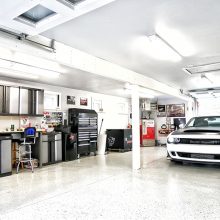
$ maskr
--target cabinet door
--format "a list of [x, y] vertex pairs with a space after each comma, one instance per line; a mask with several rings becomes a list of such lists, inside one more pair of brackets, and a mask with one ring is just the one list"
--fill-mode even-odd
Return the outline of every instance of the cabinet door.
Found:
[[35, 104], [34, 109], [35, 107], [35, 112], [33, 112], [37, 115], [39, 115], [43, 114], [44, 110], [44, 90], [36, 90], [35, 93]]
[[32, 101], [31, 90], [30, 90], [26, 88], [20, 88], [20, 114], [32, 114]]
[[55, 161], [61, 161], [62, 159], [62, 141], [60, 140], [56, 141], [55, 142]]
[[48, 163], [48, 142], [42, 142], [42, 162], [43, 164]]
[[11, 154], [11, 140], [3, 140], [1, 141], [0, 152], [1, 150], [0, 158], [1, 156], [0, 161], [1, 164], [0, 165], [1, 170], [0, 168], [0, 173], [7, 173], [12, 171]]
[[18, 114], [19, 112], [19, 88], [17, 87], [6, 86], [5, 89], [5, 113], [12, 114]]

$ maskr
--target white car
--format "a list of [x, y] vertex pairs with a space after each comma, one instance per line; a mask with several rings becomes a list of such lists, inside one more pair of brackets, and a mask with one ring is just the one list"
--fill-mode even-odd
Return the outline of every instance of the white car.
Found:
[[220, 116], [209, 116], [205, 117], [195, 117], [190, 120], [183, 129], [180, 129], [171, 133], [167, 138], [167, 150], [171, 160], [176, 161], [187, 161], [203, 163], [220, 163]]

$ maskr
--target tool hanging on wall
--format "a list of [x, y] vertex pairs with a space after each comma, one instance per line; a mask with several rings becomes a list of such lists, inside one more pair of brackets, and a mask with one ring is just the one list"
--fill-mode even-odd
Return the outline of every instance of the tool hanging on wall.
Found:
[[99, 135], [100, 135], [103, 123], [104, 119], [102, 117], [102, 119], [99, 131]]

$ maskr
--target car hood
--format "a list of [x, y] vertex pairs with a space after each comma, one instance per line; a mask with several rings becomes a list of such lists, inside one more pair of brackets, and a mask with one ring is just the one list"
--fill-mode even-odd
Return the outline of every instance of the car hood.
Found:
[[188, 134], [199, 133], [220, 133], [220, 127], [194, 127], [190, 128], [184, 128], [173, 132], [172, 135]]

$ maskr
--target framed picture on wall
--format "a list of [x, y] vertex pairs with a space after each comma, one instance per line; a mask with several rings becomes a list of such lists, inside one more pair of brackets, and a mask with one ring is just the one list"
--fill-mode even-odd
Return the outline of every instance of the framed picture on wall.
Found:
[[166, 105], [167, 117], [185, 117], [185, 104], [169, 104], [171, 105]]
[[158, 105], [157, 110], [157, 116], [160, 117], [166, 117], [166, 105]]
[[85, 106], [89, 105], [88, 104], [88, 98], [81, 97], [80, 100], [80, 105]]
[[70, 104], [75, 105], [75, 96], [67, 96], [67, 104]]
[[94, 99], [96, 100], [92, 100], [92, 109], [96, 111], [97, 112], [102, 112], [103, 111], [102, 104], [102, 100], [100, 100]]

